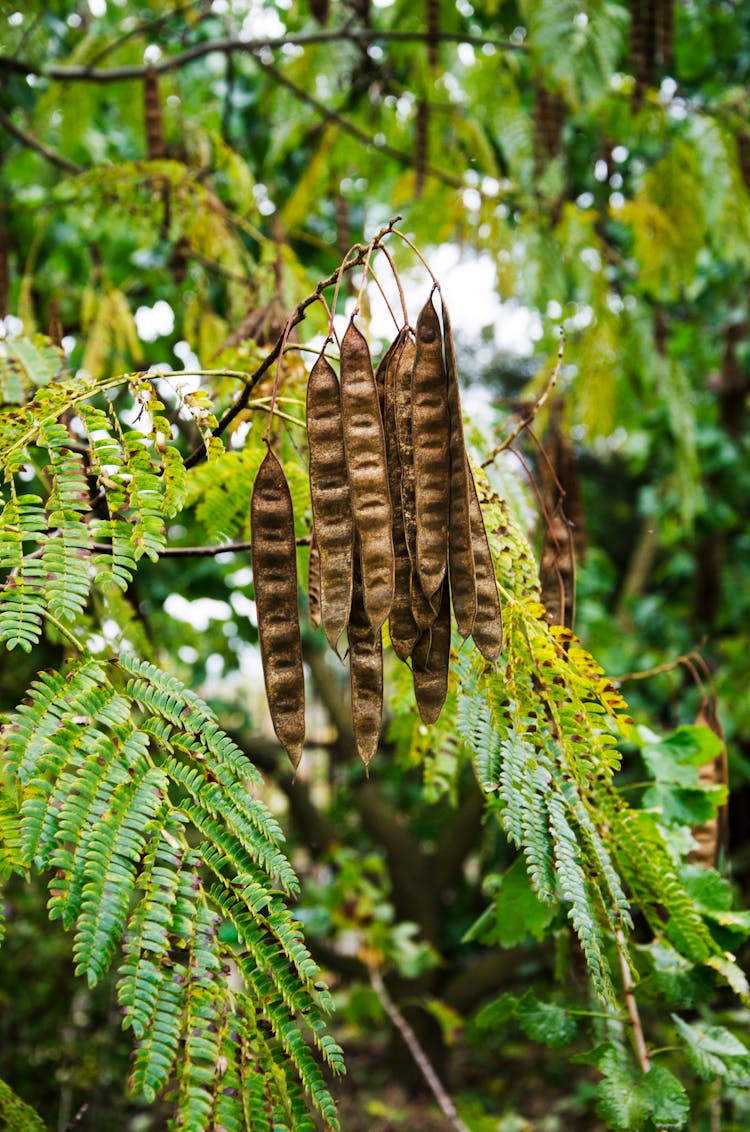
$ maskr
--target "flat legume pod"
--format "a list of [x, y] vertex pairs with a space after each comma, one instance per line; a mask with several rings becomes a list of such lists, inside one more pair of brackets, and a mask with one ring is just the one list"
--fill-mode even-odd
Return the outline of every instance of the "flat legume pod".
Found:
[[414, 349], [408, 329], [404, 327], [386, 356], [384, 399], [384, 429], [393, 520], [392, 526], [395, 572], [394, 598], [389, 621], [390, 639], [397, 656], [404, 661], [410, 656], [420, 632], [413, 615], [410, 589], [411, 577], [411, 563], [406, 543], [401, 493], [402, 472], [397, 439], [396, 410], [396, 394], [398, 370], [404, 354], [413, 359]]
[[307, 418], [310, 484], [314, 526], [320, 559], [321, 619], [328, 642], [334, 650], [348, 622], [352, 590], [352, 551], [354, 532], [350, 489], [345, 454], [339, 382], [330, 364], [321, 353], [315, 363], [309, 377], [307, 393]]
[[354, 552], [354, 582], [351, 615], [348, 629], [351, 697], [353, 728], [358, 754], [366, 768], [377, 750], [382, 723], [383, 695], [383, 660], [381, 628], [371, 629], [364, 605], [364, 595], [362, 582], [360, 548], [357, 540]]
[[448, 555], [450, 586], [454, 613], [459, 634], [463, 640], [471, 634], [477, 610], [476, 584], [469, 505], [469, 486], [466, 472], [467, 462], [464, 439], [456, 359], [449, 314], [443, 300], [442, 305], [444, 343], [450, 428], [450, 494]]
[[477, 611], [472, 631], [473, 640], [484, 657], [490, 661], [496, 660], [502, 648], [503, 638], [502, 612], [498, 594], [494, 567], [473, 476], [467, 459], [466, 472], [469, 489], [469, 507], [471, 523], [473, 553], [477, 594]]
[[439, 611], [432, 628], [421, 636], [412, 653], [412, 674], [416, 701], [421, 720], [428, 725], [436, 722], [442, 709], [447, 693], [451, 644], [449, 580], [443, 579]]
[[445, 574], [447, 565], [450, 482], [449, 450], [450, 430], [446, 374], [443, 359], [441, 328], [431, 297], [419, 314], [416, 330], [416, 352], [412, 382], [412, 434], [414, 457], [414, 479], [416, 510], [416, 550], [417, 574], [424, 594], [430, 600], [436, 595]]
[[318, 628], [321, 624], [320, 559], [314, 528], [312, 528], [308, 564], [308, 608], [310, 623], [313, 628]]
[[260, 648], [267, 697], [274, 730], [296, 769], [301, 759], [305, 728], [305, 694], [297, 596], [296, 548], [292, 502], [284, 471], [269, 448], [260, 466], [252, 490], [251, 507], [252, 566]]
[[369, 625], [374, 630], [380, 628], [390, 612], [394, 589], [394, 560], [391, 528], [392, 512], [389, 491], [383, 428], [369, 349], [361, 332], [350, 322], [341, 344], [341, 397], [344, 444], [355, 526], [361, 542], [361, 563], [364, 608]]
[[396, 432], [401, 478], [401, 505], [406, 546], [411, 566], [409, 589], [412, 615], [421, 633], [429, 628], [434, 620], [437, 610], [433, 609], [423, 592], [416, 573], [417, 521], [416, 506], [413, 434], [412, 429], [412, 387], [414, 363], [416, 349], [410, 337], [406, 343], [397, 364], [395, 376], [395, 402]]

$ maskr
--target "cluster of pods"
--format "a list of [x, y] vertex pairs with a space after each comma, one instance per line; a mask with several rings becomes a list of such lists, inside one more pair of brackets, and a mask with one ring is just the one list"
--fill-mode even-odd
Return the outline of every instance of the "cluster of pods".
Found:
[[[394, 653], [411, 667], [416, 701], [421, 719], [428, 724], [438, 719], [447, 691], [451, 644], [451, 609], [460, 638], [471, 637], [486, 660], [496, 660], [502, 645], [502, 618], [493, 564], [475, 486], [465, 450], [455, 355], [448, 311], [442, 302], [442, 326], [431, 295], [418, 316], [415, 332], [405, 325], [384, 355], [374, 373], [368, 344], [352, 318], [340, 344], [340, 379], [322, 352], [311, 370], [307, 394], [309, 466], [315, 545], [319, 567], [320, 619], [330, 646], [337, 652], [345, 633], [348, 647], [353, 725], [359, 756], [367, 766], [377, 748], [381, 727], [383, 699], [383, 628], [386, 622]], [[301, 757], [304, 737], [304, 682], [298, 613], [295, 538], [291, 497], [281, 466], [269, 447], [253, 485], [251, 512], [253, 572], [261, 654], [268, 700], [275, 731], [296, 768]]]

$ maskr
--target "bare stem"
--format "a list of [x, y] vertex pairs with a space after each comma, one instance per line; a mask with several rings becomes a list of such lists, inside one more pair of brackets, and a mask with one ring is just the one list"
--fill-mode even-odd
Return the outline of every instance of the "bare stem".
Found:
[[[246, 408], [253, 390], [276, 360], [285, 343], [287, 335], [286, 329], [264, 360], [250, 376], [245, 375], [245, 387], [237, 399], [222, 417], [214, 431], [214, 435], [221, 435], [238, 415]], [[327, 278], [321, 281], [313, 292], [297, 304], [289, 325], [290, 329], [304, 320], [307, 308], [321, 299], [325, 290], [334, 285], [342, 270], [351, 270], [364, 262], [368, 246], [358, 245], [359, 250], [351, 261], [346, 261]], [[200, 462], [205, 457], [206, 451], [205, 444], [201, 444], [185, 461], [185, 466], [189, 468]], [[377, 244], [390, 232], [402, 217], [398, 215], [382, 227], [374, 239], [372, 244]]]
[[[165, 57], [154, 64], [123, 65], [106, 68], [92, 67], [91, 63], [72, 65], [41, 65], [9, 55], [0, 55], [0, 65], [7, 71], [24, 75], [30, 74], [64, 82], [83, 82], [104, 83], [143, 79], [150, 67], [158, 74], [179, 70], [197, 60], [213, 53], [229, 54], [233, 53], [252, 54], [264, 48], [274, 49], [289, 46], [305, 46], [346, 41], [368, 44], [374, 42], [402, 42], [425, 43], [435, 38], [431, 33], [404, 31], [388, 31], [345, 26], [337, 29], [248, 40], [228, 37], [205, 41], [194, 45], [177, 54]], [[479, 47], [492, 46], [498, 49], [524, 53], [528, 49], [526, 44], [483, 36], [445, 32], [438, 35], [441, 42], [467, 43]]]
[[556, 363], [541, 394], [532, 407], [527, 417], [521, 420], [516, 427], [490, 455], [481, 465], [483, 469], [492, 464], [498, 455], [509, 448], [524, 429], [528, 428], [549, 397], [556, 385], [562, 364], [565, 341], [564, 333], [561, 333], [561, 340], [558, 350]]
[[[159, 553], [159, 557], [214, 557], [221, 554], [251, 550], [252, 543], [250, 540], [215, 545], [203, 546], [176, 546], [163, 548]], [[106, 543], [94, 543], [91, 548], [94, 553], [111, 553], [111, 546]], [[298, 546], [307, 546], [310, 542], [310, 535], [297, 537], [294, 543]]]
[[417, 256], [425, 268], [433, 282], [435, 288], [440, 289], [440, 284], [426, 260], [414, 243], [404, 233], [393, 227], [393, 233], [401, 239]]
[[703, 681], [698, 677], [694, 667], [694, 661], [702, 660], [698, 651], [705, 642], [701, 641], [695, 648], [686, 653], [681, 655], [674, 659], [649, 669], [626, 673], [622, 675], [611, 677], [612, 683], [618, 686], [626, 682], [648, 679], [652, 677], [672, 671], [681, 666], [688, 667], [698, 687], [703, 691]]
[[451, 1126], [459, 1132], [469, 1132], [467, 1127], [460, 1118], [453, 1102], [439, 1079], [435, 1070], [419, 1042], [412, 1028], [400, 1012], [388, 993], [379, 970], [374, 966], [370, 966], [369, 971], [372, 986], [381, 1004], [392, 1023], [400, 1033], [415, 1062], [421, 1071], [439, 1106]]
[[372, 265], [368, 263], [367, 268], [381, 295], [390, 315], [393, 320], [397, 330], [401, 329], [392, 307], [386, 295], [382, 285]]
[[615, 935], [623, 985], [624, 996], [630, 1024], [632, 1030], [634, 1046], [640, 1067], [644, 1074], [648, 1073], [651, 1067], [650, 1059], [644, 1036], [642, 1025], [634, 992], [634, 986], [629, 965], [627, 960], [625, 939], [622, 931], [618, 929]]
[[404, 292], [400, 277], [393, 258], [385, 245], [381, 244], [378, 249], [382, 251], [388, 261], [398, 290], [402, 308], [405, 326], [409, 326], [409, 315]]

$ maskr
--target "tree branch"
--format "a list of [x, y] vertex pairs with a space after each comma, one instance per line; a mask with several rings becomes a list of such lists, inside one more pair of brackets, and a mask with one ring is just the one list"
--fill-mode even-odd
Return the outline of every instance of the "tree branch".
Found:
[[[309, 105], [327, 121], [336, 124], [339, 128], [365, 145], [410, 167], [414, 164], [413, 154], [395, 148], [384, 142], [380, 143], [374, 137], [358, 127], [339, 112], [331, 109], [317, 99], [306, 90], [295, 83], [276, 67], [256, 57], [256, 63], [277, 82], [291, 91], [295, 97]], [[452, 188], [462, 189], [466, 187], [464, 182], [450, 173], [437, 167], [427, 164], [424, 168], [424, 174], [442, 182]]]
[[[180, 546], [166, 547], [159, 552], [159, 557], [214, 557], [224, 553], [230, 553], [250, 550], [253, 543], [249, 540], [216, 545], [202, 546]], [[111, 545], [107, 543], [92, 543], [91, 550], [96, 553], [111, 553]], [[310, 544], [310, 536], [301, 536], [295, 540], [297, 546], [305, 546]], [[32, 553], [36, 556], [36, 552]]]
[[10, 117], [0, 108], [0, 126], [24, 146], [39, 154], [49, 163], [65, 172], [76, 174], [83, 172], [83, 167], [73, 162], [46, 146], [32, 135], [26, 132], [14, 124]]
[[[182, 68], [210, 54], [254, 53], [263, 49], [277, 49], [286, 46], [306, 46], [347, 41], [364, 46], [377, 42], [426, 43], [434, 40], [436, 36], [424, 32], [392, 31], [344, 27], [332, 30], [247, 40], [235, 37], [227, 37], [201, 43], [153, 64], [153, 70], [158, 74], [168, 73]], [[127, 65], [105, 68], [92, 67], [91, 63], [76, 65], [40, 65], [4, 54], [0, 59], [0, 69], [22, 75], [33, 75], [61, 82], [82, 82], [105, 83], [143, 79], [152, 65]], [[464, 43], [479, 47], [491, 46], [499, 50], [523, 52], [527, 50], [526, 44], [490, 37], [448, 32], [439, 34], [440, 42]]]
[[460, 1118], [454, 1105], [417, 1038], [412, 1028], [400, 1012], [388, 993], [379, 970], [373, 966], [370, 970], [370, 979], [374, 991], [389, 1018], [401, 1035], [407, 1047], [450, 1125], [459, 1132], [468, 1132], [468, 1128]]
[[[379, 230], [370, 245], [355, 245], [353, 258], [348, 259], [327, 278], [319, 283], [314, 291], [298, 303], [282, 335], [279, 336], [275, 345], [260, 365], [248, 379], [242, 392], [230, 408], [222, 417], [214, 431], [214, 435], [221, 435], [238, 415], [246, 408], [253, 390], [257, 385], [279, 356], [289, 332], [305, 319], [305, 311], [315, 302], [319, 300], [325, 290], [336, 284], [342, 271], [349, 271], [364, 263], [367, 257], [369, 247], [375, 248], [401, 218], [397, 216]], [[190, 468], [202, 460], [206, 452], [205, 445], [201, 444], [185, 461], [185, 467]]]

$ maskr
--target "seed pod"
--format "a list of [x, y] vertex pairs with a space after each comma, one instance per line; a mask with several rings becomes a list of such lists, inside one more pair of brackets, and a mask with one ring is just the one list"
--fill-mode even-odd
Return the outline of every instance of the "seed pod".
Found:
[[144, 113], [146, 144], [146, 153], [148, 160], [153, 161], [162, 159], [167, 155], [165, 147], [158, 72], [150, 65], [146, 71], [144, 78]]
[[275, 732], [296, 769], [301, 759], [305, 727], [305, 695], [297, 597], [296, 550], [292, 502], [284, 471], [269, 448], [260, 466], [252, 490], [251, 509], [252, 563], [260, 649], [268, 703]]
[[477, 611], [472, 631], [472, 637], [482, 655], [489, 661], [495, 661], [500, 653], [503, 641], [502, 612], [498, 595], [494, 567], [473, 476], [467, 459], [466, 472], [469, 489], [469, 509], [471, 524], [473, 557], [476, 581]]
[[314, 528], [312, 529], [308, 565], [308, 607], [310, 623], [313, 628], [318, 628], [322, 623], [321, 606], [321, 594], [320, 557]]
[[444, 301], [442, 306], [450, 427], [450, 476], [449, 573], [453, 609], [459, 633], [463, 640], [471, 634], [475, 619], [477, 606], [476, 585], [469, 506], [469, 490], [456, 360], [450, 320]]
[[401, 500], [407, 549], [412, 563], [416, 568], [416, 508], [414, 474], [414, 455], [412, 421], [412, 386], [415, 351], [414, 344], [410, 337], [405, 344], [397, 365], [395, 379], [395, 400], [396, 434], [401, 472]]
[[394, 405], [397, 443], [401, 480], [400, 498], [406, 546], [411, 566], [409, 588], [412, 615], [421, 633], [430, 628], [436, 613], [425, 596], [416, 574], [417, 527], [412, 419], [412, 387], [415, 352], [415, 345], [409, 336], [396, 363], [394, 382]]
[[450, 484], [449, 453], [450, 426], [449, 422], [447, 387], [439, 319], [430, 297], [420, 313], [416, 330], [416, 352], [412, 383], [412, 435], [414, 451], [414, 480], [417, 523], [416, 542], [417, 574], [423, 591], [428, 600], [435, 596], [445, 574], [447, 561]]
[[[383, 355], [375, 371], [375, 381], [378, 397], [378, 402], [384, 429], [385, 431], [385, 393], [388, 367], [397, 352], [403, 348], [405, 329], [402, 329]], [[386, 453], [387, 451], [387, 437], [386, 439]]]
[[406, 544], [401, 494], [402, 473], [397, 440], [396, 409], [396, 397], [397, 377], [403, 354], [407, 352], [412, 356], [414, 349], [407, 328], [403, 328], [386, 355], [384, 411], [384, 430], [393, 521], [392, 528], [395, 574], [394, 598], [389, 621], [390, 639], [396, 654], [403, 662], [409, 657], [418, 638], [420, 631], [414, 619], [410, 595], [411, 563]]
[[348, 621], [352, 590], [352, 548], [354, 537], [351, 498], [345, 455], [339, 383], [331, 366], [322, 353], [312, 368], [307, 388], [307, 418], [311, 498], [316, 539], [320, 558], [321, 618], [329, 645], [335, 650]]
[[446, 578], [440, 588], [441, 599], [439, 611], [431, 630], [421, 636], [412, 654], [412, 673], [416, 700], [420, 717], [425, 724], [432, 724], [437, 720], [444, 704], [447, 692], [451, 642], [450, 617], [450, 602], [448, 582]]
[[394, 560], [391, 528], [392, 514], [388, 483], [384, 434], [369, 350], [366, 341], [351, 321], [341, 343], [341, 399], [344, 443], [355, 526], [360, 538], [363, 598], [367, 618], [372, 630], [379, 629], [390, 613], [394, 589]]
[[380, 628], [372, 629], [365, 609], [361, 567], [361, 549], [359, 540], [355, 538], [352, 606], [348, 630], [351, 698], [353, 729], [359, 756], [366, 768], [377, 750], [382, 723], [383, 691], [383, 671], [382, 632]]

